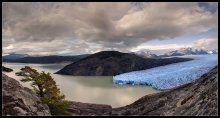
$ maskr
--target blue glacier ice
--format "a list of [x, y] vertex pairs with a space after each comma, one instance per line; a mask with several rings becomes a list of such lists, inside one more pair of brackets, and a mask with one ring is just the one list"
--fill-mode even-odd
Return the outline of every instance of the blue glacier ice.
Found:
[[212, 55], [188, 55], [182, 56], [180, 57], [187, 58], [191, 58], [195, 59], [190, 61], [177, 63], [167, 65], [139, 71], [135, 71], [118, 75], [114, 76], [113, 77], [113, 82], [120, 85], [128, 84], [135, 85], [147, 85], [160, 90], [170, 89], [181, 85], [189, 83], [199, 78], [204, 74], [211, 70], [212, 68], [218, 64], [218, 57], [217, 53]]

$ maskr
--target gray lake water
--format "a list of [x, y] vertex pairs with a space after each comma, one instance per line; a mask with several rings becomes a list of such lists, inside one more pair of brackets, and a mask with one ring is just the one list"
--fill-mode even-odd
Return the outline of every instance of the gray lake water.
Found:
[[59, 70], [63, 67], [69, 63], [51, 64], [35, 64], [15, 63], [2, 63], [3, 66], [8, 67], [13, 69], [14, 71], [9, 73], [3, 72], [10, 77], [17, 79], [22, 85], [26, 87], [31, 88], [30, 83], [24, 83], [19, 80], [23, 77], [17, 76], [14, 74], [20, 70], [18, 69], [20, 69], [25, 66], [29, 66], [40, 71], [50, 72], [52, 76], [55, 80], [62, 93], [65, 95], [67, 100], [68, 100], [87, 103], [106, 104], [110, 105], [113, 107], [119, 107], [127, 105], [132, 103], [142, 97], [148, 94], [149, 94], [160, 92], [148, 86], [144, 86], [136, 85], [138, 86], [126, 85], [121, 86], [113, 83], [112, 76], [74, 76], [66, 75], [52, 74]]

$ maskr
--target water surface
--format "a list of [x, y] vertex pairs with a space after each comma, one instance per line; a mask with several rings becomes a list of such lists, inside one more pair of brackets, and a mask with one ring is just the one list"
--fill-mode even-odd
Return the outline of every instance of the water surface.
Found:
[[[65, 95], [67, 100], [70, 100], [80, 102], [88, 103], [105, 104], [111, 105], [113, 107], [119, 107], [127, 105], [132, 103], [142, 97], [148, 94], [150, 94], [158, 92], [159, 91], [155, 90], [148, 86], [143, 86], [137, 85], [139, 86], [126, 85], [122, 86], [114, 84], [112, 80], [112, 76], [74, 76], [66, 75], [52, 74], [59, 70], [63, 67], [69, 63], [51, 64], [36, 64], [14, 63], [7, 63], [3, 62], [3, 66], [11, 68], [15, 71], [8, 73], [5, 72], [5, 74], [18, 80], [19, 80], [23, 77], [17, 76], [16, 77], [15, 72], [18, 72], [21, 68], [25, 66], [29, 66], [40, 71], [50, 72], [52, 76], [55, 80], [62, 93]], [[22, 85], [31, 88], [29, 83], [24, 83], [20, 81], [19, 81]]]

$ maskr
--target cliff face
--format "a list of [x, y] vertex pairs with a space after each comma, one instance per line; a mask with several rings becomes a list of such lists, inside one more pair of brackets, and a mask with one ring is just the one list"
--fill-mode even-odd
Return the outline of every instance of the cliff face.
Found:
[[31, 89], [24, 87], [16, 80], [7, 76], [4, 74], [2, 74], [3, 89], [2, 92], [3, 96], [2, 113], [3, 115], [28, 116], [50, 116], [49, 107], [46, 105], [41, 103], [41, 100], [33, 93]]

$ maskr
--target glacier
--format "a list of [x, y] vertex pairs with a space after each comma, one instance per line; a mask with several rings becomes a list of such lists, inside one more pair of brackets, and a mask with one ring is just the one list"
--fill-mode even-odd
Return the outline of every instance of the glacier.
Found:
[[193, 60], [185, 62], [176, 63], [167, 65], [139, 71], [135, 71], [114, 76], [113, 77], [113, 83], [120, 85], [130, 84], [133, 85], [146, 85], [151, 86], [156, 89], [161, 90], [171, 89], [178, 86], [189, 83], [199, 78], [204, 74], [208, 72], [218, 64], [218, 56], [219, 55], [216, 54], [212, 55], [195, 55], [175, 56], [176, 57], [189, 58], [193, 58]]

